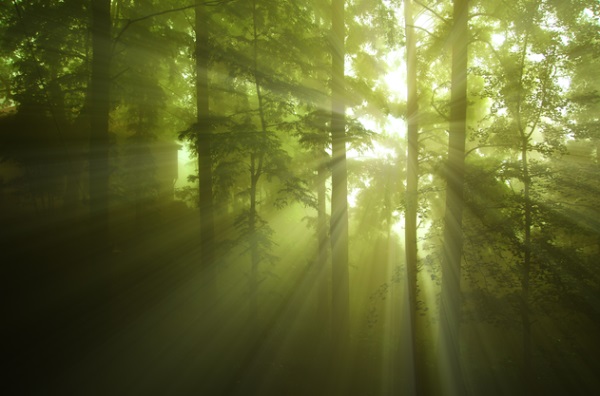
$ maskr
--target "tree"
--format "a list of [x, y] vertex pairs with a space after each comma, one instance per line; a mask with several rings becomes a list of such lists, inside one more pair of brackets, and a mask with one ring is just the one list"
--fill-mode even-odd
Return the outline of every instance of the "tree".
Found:
[[332, 119], [331, 123], [332, 145], [332, 160], [331, 164], [332, 172], [330, 233], [332, 251], [332, 328], [336, 352], [335, 356], [341, 352], [349, 337], [349, 285], [348, 262], [348, 222], [346, 146], [345, 125], [345, 105], [344, 64], [345, 53], [344, 46], [345, 35], [344, 18], [344, 0], [332, 0], [332, 33], [331, 40], [332, 62]]
[[463, 192], [464, 186], [464, 166], [467, 111], [467, 46], [469, 41], [468, 20], [468, 0], [455, 0], [454, 4], [452, 33], [450, 37], [452, 44], [452, 65], [449, 136], [447, 165], [445, 173], [447, 185], [446, 196], [446, 210], [444, 218], [444, 240], [442, 264], [442, 287], [440, 307], [440, 344], [442, 379], [442, 387], [447, 394], [459, 395], [464, 394], [464, 386], [461, 368], [460, 355], [461, 289], [460, 285], [463, 241], [462, 219], [464, 204]]
[[417, 312], [419, 308], [417, 275], [418, 271], [417, 230], [419, 159], [418, 141], [419, 137], [417, 77], [416, 39], [413, 15], [412, 0], [404, 0], [404, 8], [405, 30], [406, 34], [407, 104], [406, 120], [407, 126], [407, 146], [405, 230], [405, 251], [407, 278], [410, 312], [410, 320], [412, 351], [412, 361], [415, 372], [415, 380], [416, 394], [424, 394], [426, 383], [426, 368], [422, 362], [425, 356], [418, 340], [420, 333], [417, 320]]
[[[196, 107], [197, 111], [196, 126], [196, 149], [198, 165], [198, 184], [200, 223], [200, 241], [204, 271], [207, 279], [206, 286], [210, 289], [214, 288], [215, 254], [215, 233], [213, 195], [213, 185], [212, 136], [209, 106], [209, 95], [208, 72], [210, 55], [209, 50], [208, 20], [209, 16], [206, 8], [201, 0], [196, 0], [195, 15], [195, 30], [196, 34], [195, 45], [196, 73]], [[209, 290], [208, 297], [214, 299], [214, 291]]]
[[109, 193], [109, 133], [108, 129], [110, 101], [110, 85], [111, 41], [111, 27], [110, 0], [93, 0], [92, 5], [92, 68], [90, 84], [90, 145], [89, 176], [90, 194], [91, 236], [93, 245], [100, 256], [106, 253], [108, 248], [108, 215]]
[[[529, 392], [533, 392], [535, 381], [533, 357], [533, 347], [531, 310], [532, 276], [535, 272], [533, 268], [535, 261], [535, 247], [533, 230], [538, 211], [535, 201], [534, 173], [540, 176], [545, 172], [535, 171], [537, 161], [533, 157], [532, 152], [548, 154], [558, 148], [560, 141], [561, 128], [556, 128], [555, 122], [560, 122], [559, 110], [562, 106], [558, 86], [554, 83], [559, 66], [560, 56], [559, 51], [560, 39], [549, 32], [538, 31], [534, 39], [532, 32], [533, 26], [543, 13], [538, 2], [525, 3], [527, 18], [517, 18], [518, 40], [517, 45], [518, 51], [509, 55], [509, 59], [517, 60], [514, 64], [505, 63], [506, 71], [514, 76], [508, 78], [504, 93], [506, 106], [517, 133], [515, 137], [519, 161], [516, 168], [520, 171], [518, 178], [522, 186], [522, 192], [518, 210], [521, 216], [521, 236], [518, 256], [523, 260], [519, 263], [520, 299], [520, 311], [522, 330], [523, 353], [522, 360], [522, 376]], [[544, 58], [540, 63], [531, 58], [531, 52], [543, 52]], [[542, 133], [547, 141], [536, 145], [534, 134]], [[542, 40], [543, 44], [535, 41]]]
[[[553, 2], [535, 1], [521, 3], [517, 9], [504, 10], [502, 27], [506, 30], [496, 34], [501, 40], [484, 40], [493, 54], [494, 67], [490, 65], [487, 73], [475, 73], [486, 77], [482, 96], [490, 100], [490, 109], [476, 133], [480, 140], [480, 147], [472, 149], [488, 153], [484, 147], [495, 147], [494, 154], [474, 161], [479, 169], [471, 169], [470, 173], [480, 175], [477, 180], [469, 183], [470, 195], [485, 196], [489, 208], [485, 214], [477, 198], [470, 198], [470, 210], [503, 242], [494, 243], [494, 258], [471, 245], [468, 253], [480, 258], [478, 271], [483, 271], [489, 261], [497, 260], [496, 267], [488, 270], [497, 285], [497, 299], [505, 299], [512, 312], [502, 317], [497, 306], [487, 312], [495, 312], [495, 320], [507, 326], [520, 325], [521, 352], [520, 379], [527, 393], [540, 392], [540, 365], [535, 362], [535, 352], [546, 340], [547, 335], [535, 329], [534, 322], [550, 320], [546, 303], [554, 298], [564, 286], [563, 270], [570, 254], [563, 238], [565, 225], [560, 202], [555, 194], [563, 188], [551, 166], [565, 151], [566, 137], [574, 124], [565, 117], [566, 106], [564, 80], [570, 73], [566, 60], [566, 38], [574, 27], [573, 16], [582, 13], [581, 4], [573, 4], [565, 9]], [[493, 174], [496, 180], [488, 183], [490, 190], [473, 186]], [[481, 241], [481, 236], [471, 238]]]
[[327, 209], [328, 192], [327, 183], [330, 176], [330, 163], [331, 159], [326, 149], [330, 147], [330, 140], [329, 125], [331, 118], [331, 113], [321, 109], [319, 105], [315, 110], [308, 106], [307, 114], [302, 117], [299, 122], [295, 123], [296, 135], [300, 144], [307, 152], [309, 157], [315, 161], [316, 175], [314, 169], [308, 169], [307, 173], [313, 173], [312, 177], [307, 177], [303, 179], [313, 183], [312, 191], [316, 191], [316, 201], [314, 205], [316, 210], [316, 220], [310, 219], [314, 225], [317, 245], [315, 257], [311, 264], [312, 276], [316, 290], [314, 296], [316, 307], [316, 313], [319, 323], [325, 323], [329, 332], [329, 312], [331, 300], [328, 279], [331, 272], [329, 261], [330, 251], [329, 226], [329, 217]]
[[[289, 15], [297, 9], [294, 4], [253, 1], [244, 4], [245, 12], [230, 20], [231, 9], [224, 8], [222, 13], [215, 17], [216, 27], [214, 48], [219, 48], [215, 53], [214, 101], [218, 101], [215, 110], [219, 115], [216, 119], [214, 146], [216, 157], [216, 173], [219, 178], [227, 172], [229, 179], [235, 174], [236, 181], [229, 187], [236, 191], [235, 200], [244, 205], [234, 210], [234, 225], [238, 233], [234, 240], [234, 246], [244, 246], [250, 260], [248, 275], [248, 286], [250, 321], [258, 325], [259, 286], [270, 273], [261, 264], [277, 261], [273, 254], [273, 231], [266, 220], [262, 218], [262, 207], [269, 208], [268, 203], [286, 203], [285, 199], [273, 198], [289, 191], [289, 187], [297, 181], [289, 167], [291, 157], [283, 146], [281, 134], [296, 121], [295, 104], [292, 97], [303, 98], [303, 91], [294, 79], [300, 74], [299, 69], [306, 66], [295, 59], [282, 57], [282, 53], [297, 52], [296, 35], [305, 33], [301, 24], [305, 15], [301, 13], [293, 17], [289, 25], [283, 26], [267, 23], [272, 19], [279, 19], [281, 15]], [[231, 6], [239, 10], [239, 3]]]
[[81, 130], [89, 131], [89, 122], [84, 126], [84, 100], [88, 83], [89, 69], [87, 51], [88, 10], [84, 6], [61, 3], [42, 6], [40, 2], [34, 1], [26, 4], [17, 2], [7, 3], [2, 9], [2, 50], [4, 59], [0, 81], [5, 88], [5, 105], [16, 107], [13, 126], [4, 125], [2, 157], [16, 164], [24, 171], [22, 177], [13, 179], [10, 183], [17, 189], [23, 205], [32, 206], [37, 214], [45, 216], [60, 211], [74, 213], [78, 210], [79, 186], [87, 148], [82, 147], [87, 138]]

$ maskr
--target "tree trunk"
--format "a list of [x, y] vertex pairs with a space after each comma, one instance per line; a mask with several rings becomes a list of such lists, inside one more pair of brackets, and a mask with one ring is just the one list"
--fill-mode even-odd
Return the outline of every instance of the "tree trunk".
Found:
[[416, 39], [414, 31], [414, 24], [411, 0], [405, 0], [404, 5], [406, 41], [407, 97], [407, 166], [406, 189], [405, 232], [405, 252], [408, 290], [412, 352], [412, 362], [414, 371], [415, 387], [415, 394], [420, 395], [425, 394], [426, 378], [426, 368], [424, 364], [425, 353], [418, 340], [419, 331], [418, 320], [418, 282], [417, 278], [418, 270], [417, 227], [418, 195], [418, 140], [419, 134], [418, 111]]
[[529, 171], [527, 151], [529, 144], [529, 137], [522, 133], [522, 150], [521, 155], [523, 180], [524, 186], [523, 194], [524, 204], [524, 222], [523, 261], [521, 275], [521, 310], [522, 328], [523, 350], [523, 373], [524, 383], [527, 384], [526, 392], [530, 392], [534, 390], [534, 378], [532, 356], [532, 347], [531, 324], [529, 299], [530, 289], [531, 253], [532, 208], [530, 195], [531, 181]]
[[108, 250], [108, 225], [109, 177], [109, 135], [108, 131], [109, 117], [110, 68], [111, 58], [111, 33], [110, 0], [92, 0], [92, 48], [93, 54], [90, 86], [91, 104], [90, 118], [91, 124], [90, 136], [89, 185], [91, 225], [91, 246], [95, 256], [99, 258], [106, 254]]
[[446, 171], [447, 184], [446, 199], [446, 208], [444, 222], [444, 242], [442, 266], [442, 285], [440, 311], [440, 320], [441, 384], [445, 395], [464, 395], [465, 391], [460, 361], [461, 292], [460, 284], [462, 251], [463, 245], [462, 218], [464, 204], [463, 195], [467, 100], [467, 56], [468, 34], [468, 0], [455, 0], [453, 14], [454, 28], [451, 36], [452, 48], [452, 66], [449, 141], [449, 150]]
[[348, 258], [348, 232], [347, 175], [345, 125], [345, 98], [344, 65], [345, 51], [344, 0], [332, 0], [332, 121], [331, 125], [332, 133], [332, 187], [330, 235], [332, 248], [332, 339], [334, 343], [333, 358], [337, 365], [344, 364], [342, 354], [348, 343], [349, 335], [349, 281]]
[[317, 316], [319, 323], [325, 324], [325, 328], [329, 330], [329, 295], [327, 278], [326, 276], [327, 272], [329, 251], [328, 244], [329, 240], [328, 236], [326, 207], [327, 193], [326, 183], [328, 178], [328, 173], [327, 164], [329, 160], [327, 153], [323, 150], [321, 154], [322, 158], [318, 166], [317, 183], [317, 208], [318, 212], [317, 223], [318, 255], [316, 272], [317, 290]]
[[257, 230], [257, 202], [256, 198], [257, 194], [257, 185], [259, 176], [256, 169], [256, 162], [255, 155], [251, 154], [251, 174], [250, 197], [250, 208], [248, 218], [248, 229], [250, 240], [250, 247], [251, 269], [249, 279], [249, 291], [250, 295], [249, 299], [250, 305], [250, 324], [255, 323], [258, 317], [258, 282], [259, 284], [258, 274], [260, 259]]
[[[257, 153], [251, 153], [251, 164], [250, 209], [248, 221], [249, 221], [248, 227], [250, 240], [251, 269], [249, 282], [250, 290], [250, 313], [251, 321], [256, 321], [258, 316], [258, 287], [260, 280], [258, 279], [260, 260], [260, 248], [258, 244], [259, 239], [257, 225], [257, 189], [259, 180], [263, 172], [263, 165], [264, 153], [261, 152]], [[261, 134], [257, 135], [257, 139], [261, 139], [266, 138], [267, 127], [264, 110], [262, 90], [258, 70], [258, 59], [259, 55], [258, 50], [258, 27], [257, 2], [253, 1], [252, 5], [253, 31], [253, 74], [255, 85], [258, 107]]]
[[523, 184], [523, 212], [524, 220], [523, 229], [524, 235], [522, 248], [523, 252], [523, 262], [521, 268], [521, 302], [520, 310], [522, 325], [522, 340], [523, 344], [522, 369], [522, 381], [525, 386], [525, 392], [529, 394], [534, 391], [534, 377], [532, 357], [532, 345], [530, 311], [529, 295], [530, 291], [531, 244], [532, 210], [530, 193], [531, 183], [531, 178], [529, 172], [528, 155], [527, 155], [530, 144], [530, 140], [535, 127], [531, 127], [530, 131], [527, 130], [527, 122], [523, 122], [521, 108], [523, 100], [521, 90], [523, 86], [524, 74], [529, 41], [529, 32], [526, 32], [523, 45], [520, 56], [519, 81], [519, 89], [517, 97], [516, 110], [516, 118], [518, 130], [521, 138], [521, 160]]
[[215, 242], [214, 219], [213, 185], [211, 147], [212, 140], [209, 107], [208, 74], [209, 46], [208, 47], [207, 12], [202, 0], [196, 0], [195, 17], [195, 23], [196, 39], [195, 43], [196, 61], [196, 94], [197, 116], [197, 144], [196, 148], [198, 157], [200, 232], [202, 261], [202, 265], [206, 281], [205, 286], [208, 299], [213, 300], [215, 291]]

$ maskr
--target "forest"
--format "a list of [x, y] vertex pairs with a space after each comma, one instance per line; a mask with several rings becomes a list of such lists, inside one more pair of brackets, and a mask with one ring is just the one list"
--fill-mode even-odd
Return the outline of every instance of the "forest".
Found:
[[0, 259], [3, 275], [5, 369], [2, 393], [13, 395], [585, 395], [600, 394], [600, 1], [592, 0], [7, 0], [0, 2]]

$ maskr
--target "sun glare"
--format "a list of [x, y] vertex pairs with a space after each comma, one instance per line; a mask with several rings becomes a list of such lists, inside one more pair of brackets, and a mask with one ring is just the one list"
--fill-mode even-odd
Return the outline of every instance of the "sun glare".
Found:
[[400, 219], [392, 225], [392, 231], [397, 235], [401, 237], [404, 235], [405, 220], [403, 212], [398, 211], [394, 211], [393, 213], [394, 217], [398, 217]]
[[197, 167], [196, 156], [191, 150], [188, 144], [180, 144], [181, 147], [178, 152], [178, 173], [177, 178], [175, 184], [175, 188], [181, 188], [187, 185], [189, 185], [188, 180], [189, 176], [197, 174]]
[[406, 71], [403, 51], [396, 50], [391, 52], [387, 55], [385, 60], [389, 67], [390, 71], [384, 76], [384, 80], [391, 94], [389, 99], [397, 101], [406, 99]]

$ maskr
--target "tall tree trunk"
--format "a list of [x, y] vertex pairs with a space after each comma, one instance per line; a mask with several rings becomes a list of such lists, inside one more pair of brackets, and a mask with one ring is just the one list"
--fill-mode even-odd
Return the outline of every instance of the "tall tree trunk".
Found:
[[[260, 152], [258, 153], [251, 153], [251, 161], [250, 172], [251, 176], [250, 195], [250, 208], [248, 220], [248, 227], [250, 238], [250, 245], [251, 267], [249, 283], [250, 293], [250, 317], [251, 321], [256, 321], [258, 314], [258, 286], [260, 281], [258, 279], [260, 260], [261, 262], [258, 231], [257, 194], [258, 183], [263, 171], [263, 165], [264, 153]], [[258, 139], [266, 138], [267, 127], [266, 123], [261, 82], [258, 70], [258, 59], [259, 55], [258, 46], [258, 13], [256, 0], [252, 2], [253, 34], [253, 50], [252, 67], [257, 99], [261, 134], [256, 137]]]
[[[595, 166], [596, 174], [600, 174], [600, 140], [596, 140], [595, 145], [595, 153], [594, 164]], [[597, 254], [600, 255], [600, 233], [599, 233], [597, 238], [596, 243]]]
[[524, 235], [522, 248], [523, 250], [523, 261], [521, 269], [521, 305], [520, 309], [522, 325], [522, 341], [523, 345], [522, 368], [522, 381], [526, 388], [524, 392], [529, 393], [533, 392], [534, 378], [532, 356], [532, 348], [531, 327], [529, 298], [530, 288], [531, 244], [532, 208], [530, 197], [531, 179], [529, 172], [528, 156], [528, 152], [531, 136], [536, 128], [532, 126], [530, 131], [527, 130], [527, 122], [522, 119], [522, 114], [521, 109], [523, 100], [522, 91], [527, 53], [529, 42], [529, 32], [527, 31], [524, 38], [523, 46], [520, 53], [519, 82], [519, 90], [517, 95], [516, 112], [517, 127], [521, 138], [521, 160], [523, 184], [523, 198], [524, 202], [523, 209], [524, 222], [523, 226]]
[[531, 324], [529, 299], [530, 289], [531, 251], [532, 204], [530, 195], [531, 181], [529, 171], [528, 157], [527, 153], [529, 144], [529, 137], [523, 133], [522, 138], [522, 149], [521, 154], [522, 168], [522, 172], [524, 187], [523, 193], [524, 205], [524, 223], [523, 260], [521, 272], [521, 311], [522, 329], [523, 351], [523, 373], [524, 382], [527, 386], [527, 392], [533, 392], [534, 378], [532, 356], [532, 345]]
[[330, 235], [332, 248], [332, 332], [334, 343], [333, 357], [337, 364], [342, 364], [345, 360], [340, 357], [348, 342], [349, 336], [349, 280], [348, 257], [348, 219], [347, 186], [346, 142], [345, 131], [345, 96], [344, 67], [345, 49], [344, 0], [332, 0], [332, 120], [331, 124], [332, 134], [332, 186]]
[[418, 143], [419, 133], [417, 79], [416, 43], [412, 5], [412, 0], [405, 0], [404, 5], [406, 44], [407, 98], [407, 165], [406, 188], [405, 233], [405, 252], [408, 290], [412, 352], [412, 362], [414, 371], [415, 387], [415, 394], [420, 395], [425, 394], [426, 379], [426, 370], [424, 364], [425, 354], [418, 339], [419, 332], [417, 309], [418, 311], [418, 282], [417, 277], [418, 271], [417, 226], [418, 196]]
[[101, 257], [108, 252], [108, 225], [109, 177], [109, 136], [108, 132], [109, 116], [110, 71], [111, 55], [111, 31], [110, 0], [92, 0], [92, 48], [93, 54], [90, 86], [91, 104], [90, 119], [91, 123], [90, 136], [89, 183], [91, 226], [91, 241], [96, 257]]
[[452, 69], [448, 160], [446, 170], [447, 185], [446, 198], [446, 208], [444, 222], [444, 242], [442, 266], [442, 285], [440, 311], [440, 341], [442, 386], [445, 395], [465, 395], [465, 390], [460, 361], [461, 288], [460, 288], [462, 252], [463, 246], [462, 217], [464, 205], [463, 195], [467, 100], [467, 56], [468, 34], [468, 0], [455, 0], [453, 14], [454, 25], [451, 37], [452, 47]]
[[326, 275], [327, 273], [329, 250], [328, 245], [327, 212], [326, 208], [327, 202], [327, 189], [326, 184], [329, 174], [327, 165], [329, 161], [328, 154], [323, 150], [321, 153], [321, 160], [318, 165], [317, 184], [317, 228], [318, 250], [317, 266], [316, 270], [317, 292], [317, 317], [320, 323], [325, 324], [325, 328], [329, 330], [329, 299], [328, 284]]
[[259, 285], [258, 273], [260, 261], [260, 256], [258, 243], [257, 226], [257, 185], [260, 174], [257, 172], [255, 154], [251, 154], [250, 179], [251, 183], [250, 188], [250, 207], [248, 217], [248, 230], [250, 238], [250, 251], [251, 267], [249, 279], [249, 285], [250, 319], [250, 323], [256, 322], [258, 315], [258, 283]]
[[200, 231], [202, 263], [206, 281], [205, 285], [208, 299], [214, 299], [215, 287], [215, 242], [214, 219], [213, 185], [211, 148], [212, 136], [209, 108], [208, 75], [209, 52], [208, 37], [208, 15], [203, 0], [196, 0], [195, 17], [195, 23], [196, 39], [195, 43], [196, 63], [196, 87], [197, 129], [198, 133], [196, 147], [198, 158]]

